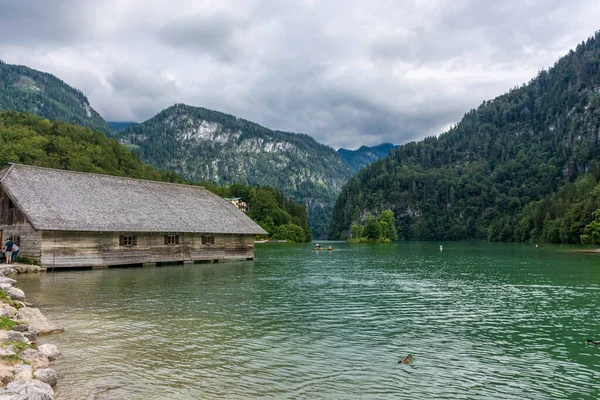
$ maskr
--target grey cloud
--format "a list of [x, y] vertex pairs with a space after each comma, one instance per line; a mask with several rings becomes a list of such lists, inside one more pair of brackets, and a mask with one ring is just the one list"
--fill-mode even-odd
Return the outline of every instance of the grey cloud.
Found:
[[85, 7], [91, 4], [86, 0], [1, 0], [0, 5], [0, 44], [5, 44], [17, 43], [22, 45], [37, 46], [46, 43], [54, 43], [62, 46], [83, 41], [85, 40], [91, 27], [86, 22], [88, 14]]
[[593, 0], [508, 0], [503, 2], [470, 0], [420, 2], [416, 0], [381, 1], [333, 0], [325, 3], [312, 1], [257, 0], [250, 2], [223, 0], [197, 2], [189, 0], [131, 0], [81, 1], [0, 0], [0, 57], [11, 63], [21, 63], [45, 70], [84, 90], [93, 105], [107, 119], [145, 120], [177, 101], [227, 112], [274, 129], [308, 133], [320, 141], [336, 147], [354, 148], [386, 142], [400, 143], [440, 133], [443, 128], [455, 123], [471, 108], [533, 78], [539, 69], [552, 65], [558, 57], [592, 34], [600, 17], [600, 3]]
[[220, 13], [209, 15], [204, 14], [189, 18], [173, 21], [161, 27], [158, 31], [158, 38], [162, 43], [176, 48], [191, 49], [195, 51], [200, 55], [204, 54], [214, 57], [218, 60], [228, 62], [232, 61], [239, 57], [241, 52], [244, 50], [241, 44], [241, 39], [242, 29], [246, 23], [243, 19], [234, 16], [230, 14]]
[[134, 70], [125, 66], [118, 66], [112, 71], [107, 80], [116, 93], [126, 96], [137, 96], [155, 99], [167, 95], [176, 95], [178, 92], [175, 81], [158, 72], [145, 70]]

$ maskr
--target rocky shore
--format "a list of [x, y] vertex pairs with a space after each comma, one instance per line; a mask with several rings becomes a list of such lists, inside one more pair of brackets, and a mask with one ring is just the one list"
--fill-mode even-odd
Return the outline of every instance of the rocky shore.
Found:
[[54, 400], [54, 388], [58, 380], [57, 374], [50, 366], [52, 362], [61, 355], [56, 345], [50, 344], [37, 345], [37, 336], [64, 331], [56, 326], [49, 322], [40, 311], [25, 300], [25, 294], [14, 285], [18, 282], [7, 276], [22, 273], [30, 273], [41, 272], [42, 268], [34, 265], [16, 264], [0, 265], [0, 386], [0, 400]]

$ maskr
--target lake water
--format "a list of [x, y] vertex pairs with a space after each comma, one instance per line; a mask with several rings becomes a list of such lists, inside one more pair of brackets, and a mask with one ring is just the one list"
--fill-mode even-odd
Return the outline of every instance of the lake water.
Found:
[[[587, 337], [600, 340], [600, 255], [570, 252], [574, 247], [517, 244], [445, 243], [441, 253], [438, 243], [417, 242], [380, 245], [334, 243], [334, 251], [311, 251], [312, 245], [257, 244], [254, 261], [149, 268], [61, 272], [19, 277], [18, 285], [45, 314], [66, 328], [65, 333], [48, 337], [41, 341], [58, 344], [64, 355], [54, 366], [61, 377], [56, 391], [61, 399], [238, 399], [259, 398], [296, 399], [313, 398], [336, 399], [360, 398], [387, 399], [571, 399], [600, 397], [600, 346], [585, 345]], [[396, 364], [399, 359], [410, 353], [414, 356], [412, 365]]]

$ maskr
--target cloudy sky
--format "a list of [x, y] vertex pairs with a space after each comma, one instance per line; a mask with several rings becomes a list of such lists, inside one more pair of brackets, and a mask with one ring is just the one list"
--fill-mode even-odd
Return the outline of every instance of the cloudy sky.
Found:
[[144, 121], [172, 104], [180, 102], [227, 112], [274, 129], [307, 133], [330, 146], [352, 148], [386, 142], [400, 143], [440, 133], [459, 120], [467, 110], [533, 78], [540, 69], [552, 66], [556, 59], [600, 28], [600, 2], [596, 0], [476, 0], [367, 0], [263, 0], [234, 1], [223, 0], [0, 0], [0, 59], [52, 73], [86, 93], [93, 107], [108, 121]]

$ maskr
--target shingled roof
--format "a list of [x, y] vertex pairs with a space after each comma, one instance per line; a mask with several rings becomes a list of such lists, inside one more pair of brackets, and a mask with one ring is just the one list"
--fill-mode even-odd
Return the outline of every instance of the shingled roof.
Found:
[[240, 234], [267, 234], [262, 228], [232, 204], [201, 187], [103, 175], [13, 164], [0, 172], [0, 184], [35, 229], [42, 230], [124, 232], [178, 232]]

